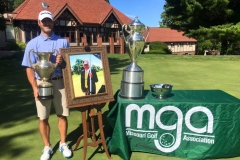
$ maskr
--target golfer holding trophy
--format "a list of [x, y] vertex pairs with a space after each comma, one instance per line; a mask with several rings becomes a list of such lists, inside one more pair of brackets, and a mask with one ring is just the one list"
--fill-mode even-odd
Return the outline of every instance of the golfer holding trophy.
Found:
[[121, 85], [120, 93], [119, 96], [123, 98], [135, 99], [139, 99], [144, 98], [143, 92], [144, 90], [144, 80], [143, 82], [144, 72], [139, 65], [138, 67], [136, 62], [138, 57], [142, 52], [145, 44], [145, 38], [141, 35], [146, 32], [146, 39], [147, 39], [149, 32], [149, 28], [147, 27], [137, 19], [139, 18], [137, 16], [131, 23], [127, 25], [125, 24], [122, 26], [123, 36], [126, 44], [128, 48], [128, 53], [132, 62], [131, 64], [126, 67], [123, 71]]
[[26, 67], [26, 74], [29, 82], [32, 88], [36, 106], [37, 114], [39, 121], [38, 127], [40, 132], [44, 147], [41, 153], [40, 160], [49, 160], [53, 151], [50, 140], [50, 124], [49, 120], [51, 113], [51, 108], [53, 105], [58, 120], [59, 140], [59, 150], [63, 155], [63, 157], [68, 158], [72, 157], [72, 152], [69, 148], [66, 142], [67, 130], [68, 125], [67, 116], [69, 116], [69, 108], [67, 108], [66, 97], [64, 85], [63, 81], [62, 68], [65, 67], [65, 62], [62, 57], [63, 56], [57, 52], [62, 48], [69, 48], [70, 46], [67, 40], [59, 36], [54, 34], [53, 30], [54, 26], [54, 18], [52, 13], [48, 10], [44, 10], [38, 13], [38, 19], [37, 23], [41, 30], [40, 34], [28, 42], [25, 51], [22, 63], [22, 66]]

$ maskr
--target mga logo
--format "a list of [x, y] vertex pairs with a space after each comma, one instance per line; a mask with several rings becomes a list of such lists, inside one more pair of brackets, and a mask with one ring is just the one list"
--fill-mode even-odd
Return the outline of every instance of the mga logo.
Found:
[[[203, 143], [214, 144], [214, 136], [209, 134], [213, 133], [213, 122], [214, 118], [210, 110], [203, 106], [197, 106], [192, 108], [188, 111], [184, 118], [182, 111], [178, 108], [174, 106], [167, 106], [163, 107], [156, 113], [155, 109], [152, 105], [148, 104], [144, 105], [140, 108], [137, 104], [129, 104], [126, 109], [126, 120], [125, 118], [126, 134], [129, 136], [135, 136], [141, 138], [154, 138], [154, 143], [157, 149], [163, 152], [169, 153], [177, 149], [181, 143], [182, 134], [184, 134], [183, 141], [191, 141], [199, 143]], [[190, 120], [192, 115], [197, 112], [203, 112], [207, 116], [208, 120], [207, 124], [201, 128], [197, 128], [192, 125]], [[172, 111], [176, 113], [177, 117], [177, 123], [170, 125], [166, 125], [161, 122], [161, 118], [162, 114], [167, 111]], [[137, 130], [131, 129], [131, 119], [132, 111], [137, 111]], [[143, 112], [149, 112], [149, 120], [144, 119], [145, 123], [149, 121], [148, 126], [149, 131], [142, 130], [143, 118]], [[156, 125], [161, 129], [166, 131], [170, 131], [175, 130], [176, 135], [175, 136], [170, 133], [164, 133], [161, 135], [159, 137], [157, 131], [153, 131]], [[186, 127], [194, 133], [182, 133], [183, 120], [184, 120]]]

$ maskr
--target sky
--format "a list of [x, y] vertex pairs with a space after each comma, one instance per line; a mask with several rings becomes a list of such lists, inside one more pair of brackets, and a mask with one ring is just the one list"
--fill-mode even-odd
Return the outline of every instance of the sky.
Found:
[[117, 9], [127, 16], [131, 19], [134, 20], [136, 16], [137, 16], [141, 23], [142, 22], [145, 26], [152, 27], [159, 27], [159, 21], [161, 21], [161, 14], [163, 11], [163, 7], [165, 3], [165, 0], [109, 0], [110, 4]]

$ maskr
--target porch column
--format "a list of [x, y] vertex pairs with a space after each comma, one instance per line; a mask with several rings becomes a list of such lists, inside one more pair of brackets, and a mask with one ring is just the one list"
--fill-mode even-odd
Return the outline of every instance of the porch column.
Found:
[[124, 54], [124, 47], [125, 49], [124, 44], [125, 46], [124, 42], [124, 38], [123, 37], [119, 37], [119, 41], [120, 49], [120, 54]]
[[88, 45], [87, 41], [87, 37], [83, 36], [85, 37], [81, 37], [83, 46], [87, 46]]
[[80, 46], [80, 36], [78, 28], [76, 30], [76, 38], [77, 46]]
[[100, 47], [102, 47], [102, 37], [97, 37], [97, 45]]
[[110, 53], [113, 54], [114, 54], [114, 37], [109, 37]]

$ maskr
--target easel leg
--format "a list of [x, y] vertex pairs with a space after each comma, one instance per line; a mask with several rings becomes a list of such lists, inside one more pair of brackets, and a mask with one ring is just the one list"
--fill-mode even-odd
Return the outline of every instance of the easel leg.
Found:
[[87, 128], [88, 126], [87, 125], [86, 112], [82, 112], [82, 117], [83, 131], [83, 142], [84, 140], [83, 144], [84, 143], [83, 147], [83, 151], [82, 160], [85, 160], [87, 151], [87, 145], [88, 141], [87, 140], [88, 136], [88, 132]]

